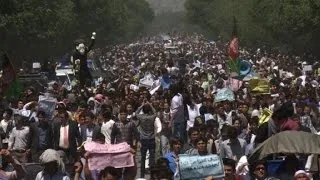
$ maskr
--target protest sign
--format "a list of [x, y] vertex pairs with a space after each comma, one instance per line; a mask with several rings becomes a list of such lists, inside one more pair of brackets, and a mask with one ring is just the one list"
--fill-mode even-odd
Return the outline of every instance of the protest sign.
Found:
[[271, 118], [273, 113], [272, 112], [272, 111], [267, 108], [263, 109], [261, 116], [259, 118], [259, 125], [264, 124], [262, 123], [268, 122], [270, 118]]
[[167, 76], [162, 76], [160, 80], [161, 87], [164, 89], [169, 89], [171, 84], [171, 81], [169, 77]]
[[122, 153], [114, 154], [116, 153], [110, 154], [100, 154], [94, 153], [96, 154], [90, 154], [90, 158], [88, 160], [89, 169], [92, 170], [97, 170], [95, 169], [101, 170], [108, 166], [111, 166], [117, 168], [131, 167], [134, 166], [134, 159], [133, 154], [129, 153], [131, 152], [125, 152], [127, 153]]
[[149, 91], [150, 95], [152, 95], [157, 91], [160, 89], [161, 85], [158, 86], [150, 90]]
[[231, 78], [229, 78], [228, 82], [227, 82], [229, 86], [229, 87], [233, 92], [234, 90], [234, 92], [239, 90], [243, 83], [243, 81], [237, 79]]
[[49, 96], [45, 96], [41, 95], [40, 94], [38, 104], [39, 110], [40, 110], [44, 111], [47, 117], [51, 120], [53, 117], [57, 101], [57, 99]]
[[130, 167], [134, 166], [134, 159], [133, 154], [129, 151], [131, 150], [130, 146], [126, 143], [114, 144], [101, 144], [94, 142], [87, 142], [89, 143], [85, 143], [84, 147], [86, 151], [90, 153], [90, 155], [88, 161], [89, 168], [90, 170], [94, 170], [98, 169], [99, 170], [103, 169], [108, 166], [112, 166], [116, 168], [119, 168]]
[[41, 64], [38, 62], [34, 62], [32, 65], [33, 70], [34, 69], [38, 69], [41, 68]]
[[226, 101], [233, 101], [235, 100], [234, 95], [231, 89], [225, 88], [218, 90], [217, 95], [216, 93], [215, 100], [213, 101], [217, 102]]
[[139, 83], [139, 87], [145, 87], [149, 89], [152, 88], [152, 87], [154, 83], [154, 79], [152, 75], [151, 74], [147, 74], [141, 79], [140, 79]]
[[248, 81], [255, 78], [259, 78], [259, 76], [252, 68], [250, 72], [250, 73], [244, 77], [243, 81]]
[[263, 79], [253, 78], [255, 79], [250, 79], [249, 82], [249, 90], [252, 92], [250, 93], [257, 94], [270, 94], [270, 89], [269, 80], [267, 79]]
[[180, 178], [185, 180], [202, 179], [203, 179], [209, 176], [213, 176], [215, 178], [220, 178], [224, 176], [224, 171], [222, 162], [221, 158], [217, 155], [212, 154], [214, 155], [199, 156], [179, 155], [179, 166]]
[[131, 148], [129, 147], [131, 146], [126, 143], [112, 144], [102, 144], [94, 142], [88, 142], [84, 144], [84, 146], [85, 150], [90, 153], [99, 153], [103, 154], [104, 153], [108, 153], [110, 154], [115, 153], [130, 152]]
[[312, 70], [312, 65], [304, 65], [303, 68], [303, 72], [312, 71], [313, 69]]

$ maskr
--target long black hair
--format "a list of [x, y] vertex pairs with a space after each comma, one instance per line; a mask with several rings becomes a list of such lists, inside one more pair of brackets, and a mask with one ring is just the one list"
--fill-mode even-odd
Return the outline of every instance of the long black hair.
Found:
[[118, 180], [121, 176], [121, 172], [120, 170], [110, 166], [105, 168], [100, 172], [99, 177], [99, 179], [101, 179], [109, 174], [117, 178]]

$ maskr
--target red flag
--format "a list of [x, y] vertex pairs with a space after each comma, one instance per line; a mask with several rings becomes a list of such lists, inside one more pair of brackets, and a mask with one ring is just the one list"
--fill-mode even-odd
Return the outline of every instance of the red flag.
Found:
[[232, 39], [229, 43], [227, 51], [228, 51], [228, 57], [233, 60], [236, 60], [239, 56], [239, 40], [237, 36], [237, 26], [236, 19], [237, 18], [233, 17], [233, 26]]
[[228, 46], [228, 57], [233, 60], [236, 60], [239, 56], [239, 41], [237, 37], [235, 35], [232, 40], [230, 42]]

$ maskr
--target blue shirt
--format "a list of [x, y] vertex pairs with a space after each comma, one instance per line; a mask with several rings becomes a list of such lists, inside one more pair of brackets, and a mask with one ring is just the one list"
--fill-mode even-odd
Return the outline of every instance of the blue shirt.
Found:
[[177, 169], [176, 164], [176, 159], [175, 161], [176, 157], [173, 152], [168, 152], [170, 153], [165, 154], [164, 158], [165, 157], [167, 160], [168, 158], [170, 170], [174, 173], [176, 172], [176, 167]]

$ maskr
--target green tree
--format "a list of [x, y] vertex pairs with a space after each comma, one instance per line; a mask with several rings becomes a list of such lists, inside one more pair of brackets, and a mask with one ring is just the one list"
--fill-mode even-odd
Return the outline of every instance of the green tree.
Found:
[[103, 39], [102, 43], [107, 43], [116, 42], [120, 40], [124, 40], [132, 38], [136, 33], [144, 29], [144, 26], [150, 22], [153, 18], [153, 12], [145, 0], [75, 0], [77, 16], [80, 20], [79, 25], [81, 28], [80, 34], [86, 35], [94, 30], [96, 31], [99, 37]]
[[233, 24], [232, 20], [234, 15], [237, 20], [238, 33], [240, 37], [241, 44], [243, 44], [254, 47], [260, 46], [279, 47], [285, 47], [285, 50], [302, 53], [307, 52], [319, 53], [317, 50], [317, 43], [320, 39], [320, 19], [319, 9], [320, 7], [320, 0], [308, 0], [304, 1], [292, 0], [245, 0], [247, 1], [233, 0], [228, 1], [222, 0], [187, 0], [186, 4], [187, 16], [190, 21], [199, 25], [208, 32], [216, 37], [220, 35], [222, 39], [226, 40], [230, 39]]
[[296, 1], [298, 0], [278, 0], [274, 1], [260, 0], [255, 5], [256, 9], [259, 13], [256, 14], [256, 18], [259, 20], [259, 24], [272, 33], [272, 37], [278, 44], [288, 46], [290, 49], [300, 53], [307, 52], [317, 53], [316, 45], [319, 40], [320, 24], [320, 14], [319, 10], [320, 6], [320, 0]]
[[[6, 43], [1, 45], [7, 47], [1, 47], [24, 52], [33, 51], [39, 53], [44, 49], [40, 46], [48, 46], [49, 49], [59, 46], [59, 42], [65, 38], [67, 33], [71, 31], [75, 21], [75, 15], [73, 12], [74, 5], [71, 1], [63, 0], [57, 0], [53, 1], [45, 0], [41, 1], [37, 0], [27, 0], [23, 1], [10, 0], [1, 1], [0, 18], [0, 31], [2, 42]], [[38, 52], [35, 50], [40, 48]]]
[[109, 44], [114, 42], [127, 40], [133, 37], [138, 33], [143, 31], [145, 26], [153, 19], [153, 12], [147, 3], [143, 0], [25, 0], [21, 1], [15, 0], [0, 0], [0, 42], [1, 40], [0, 48], [14, 51], [18, 54], [25, 56], [36, 57], [40, 57], [61, 55], [66, 52], [70, 51], [74, 40], [79, 38], [88, 39], [93, 31], [97, 32], [98, 45], [102, 45]]

